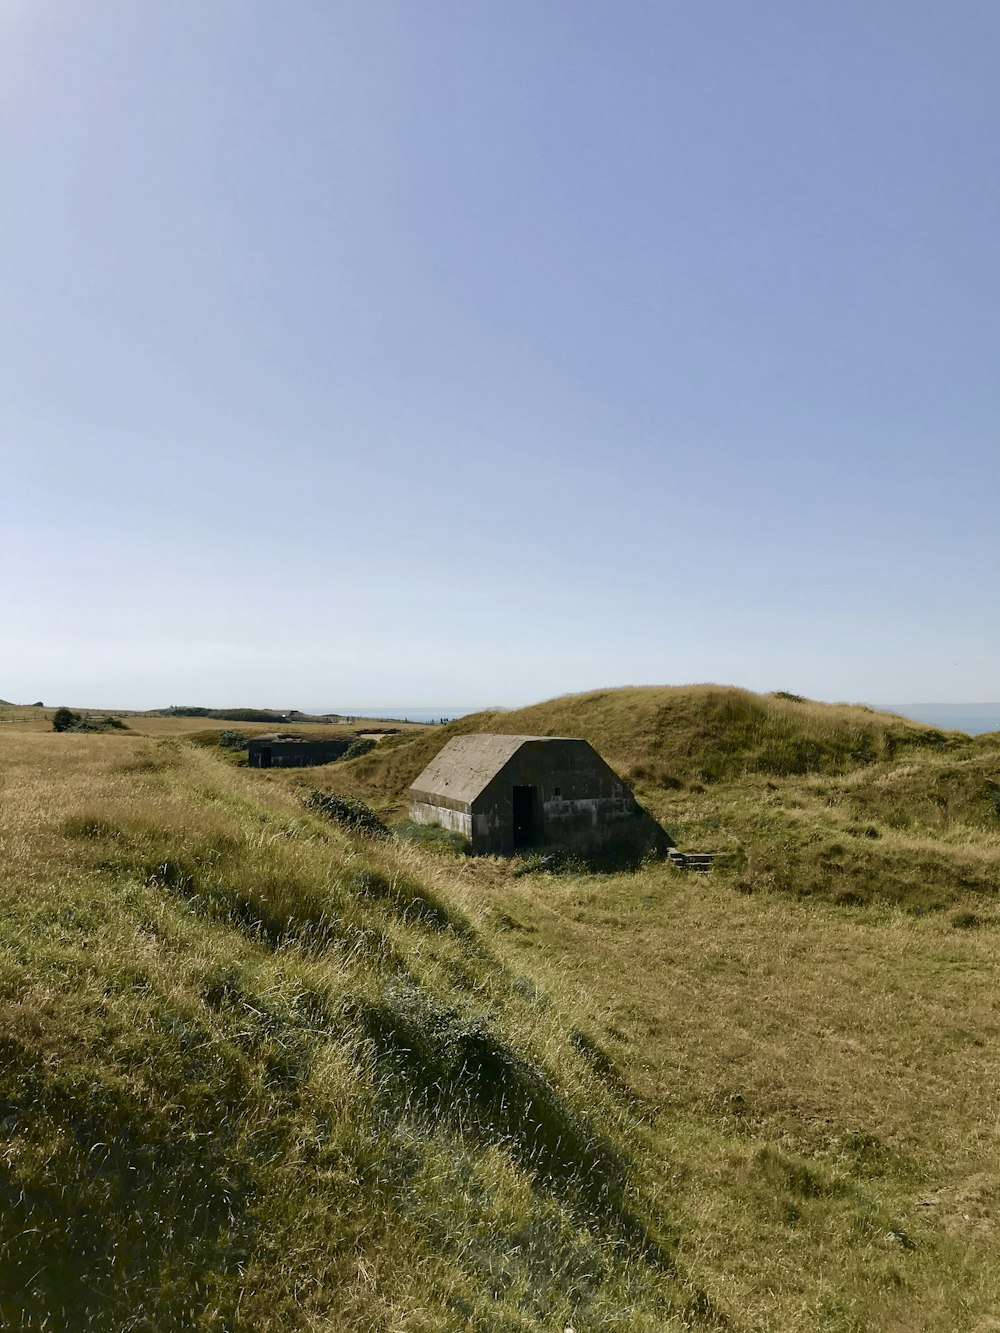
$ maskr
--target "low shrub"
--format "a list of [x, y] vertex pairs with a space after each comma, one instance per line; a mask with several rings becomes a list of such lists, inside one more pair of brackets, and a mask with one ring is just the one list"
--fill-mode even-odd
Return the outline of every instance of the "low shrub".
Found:
[[343, 760], [348, 760], [360, 757], [368, 753], [376, 747], [377, 742], [369, 737], [358, 737], [350, 744], [342, 757]]
[[223, 748], [233, 750], [243, 750], [247, 748], [250, 739], [245, 733], [231, 729], [224, 729], [218, 734], [218, 745]]
[[67, 707], [60, 707], [55, 711], [52, 722], [53, 730], [57, 732], [101, 732], [127, 729], [126, 725], [120, 718], [109, 716], [96, 718], [75, 712]]
[[313, 789], [305, 799], [306, 806], [324, 815], [352, 831], [387, 839], [390, 835], [390, 830], [368, 805], [359, 799]]

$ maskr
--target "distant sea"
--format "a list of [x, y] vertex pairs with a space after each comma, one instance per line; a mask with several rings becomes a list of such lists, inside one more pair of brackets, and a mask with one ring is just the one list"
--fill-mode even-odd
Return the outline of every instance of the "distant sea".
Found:
[[399, 706], [386, 706], [382, 708], [356, 708], [306, 709], [301, 711], [311, 714], [318, 715], [330, 713], [342, 716], [398, 721], [427, 722], [449, 721], [481, 710], [474, 708], [464, 708], [446, 707], [434, 708]]
[[972, 735], [1000, 730], [1000, 703], [977, 703], [961, 704], [939, 703], [910, 703], [906, 704], [877, 704], [869, 705], [880, 711], [894, 713], [938, 728], [959, 730]]

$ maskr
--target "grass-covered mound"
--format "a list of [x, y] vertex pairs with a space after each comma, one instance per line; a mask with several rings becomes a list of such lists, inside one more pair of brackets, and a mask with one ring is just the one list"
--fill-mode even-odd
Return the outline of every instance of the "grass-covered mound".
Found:
[[949, 746], [958, 739], [906, 720], [859, 707], [813, 703], [787, 694], [759, 695], [740, 689], [709, 685], [686, 687], [636, 687], [565, 696], [504, 715], [498, 730], [547, 735], [582, 734], [617, 769], [638, 780], [668, 786], [677, 781], [717, 782], [753, 773], [783, 777], [821, 772], [833, 773], [894, 756], [909, 748]]
[[450, 736], [472, 731], [581, 736], [634, 785], [641, 803], [661, 821], [681, 848], [725, 852], [720, 864], [747, 892], [771, 889], [800, 896], [819, 895], [849, 904], [883, 899], [920, 909], [952, 906], [964, 896], [992, 895], [1000, 886], [997, 858], [1000, 829], [1000, 736], [967, 737], [861, 707], [815, 703], [786, 694], [762, 696], [730, 687], [631, 687], [567, 696], [515, 711], [472, 715], [433, 731], [390, 738], [369, 755], [324, 771], [325, 787], [370, 802], [384, 819], [397, 820], [405, 813], [407, 787]]
[[668, 789], [693, 782], [712, 784], [754, 774], [785, 778], [813, 774], [841, 774], [877, 762], [897, 760], [912, 754], [964, 754], [977, 744], [960, 733], [949, 733], [863, 707], [816, 703], [783, 693], [764, 696], [731, 687], [707, 685], [683, 687], [631, 687], [564, 696], [522, 709], [473, 714], [436, 729], [387, 739], [369, 756], [340, 778], [366, 788], [383, 800], [401, 800], [413, 779], [451, 736], [473, 732], [580, 737], [589, 741], [615, 769], [640, 784]]

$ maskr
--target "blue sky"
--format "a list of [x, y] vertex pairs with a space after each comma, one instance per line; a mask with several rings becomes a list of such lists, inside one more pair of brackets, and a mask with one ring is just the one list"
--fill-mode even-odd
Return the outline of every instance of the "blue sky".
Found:
[[0, 0], [0, 697], [137, 708], [184, 702], [302, 706], [513, 704], [607, 684], [717, 681], [833, 699], [995, 699], [1000, 683], [1000, 169], [1000, 10], [993, 0], [804, 3], [800, 0], [319, 2]]

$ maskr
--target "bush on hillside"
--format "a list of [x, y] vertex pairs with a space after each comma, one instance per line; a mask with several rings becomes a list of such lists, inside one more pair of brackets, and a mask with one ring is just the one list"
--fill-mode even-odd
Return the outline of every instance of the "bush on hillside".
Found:
[[350, 830], [381, 838], [387, 838], [391, 835], [388, 828], [369, 806], [359, 799], [313, 790], [305, 799], [306, 806], [321, 813]]
[[219, 733], [218, 742], [220, 747], [232, 750], [243, 750], [248, 748], [249, 738], [246, 734], [236, 730], [224, 729]]
[[371, 738], [365, 737], [357, 737], [349, 746], [342, 757], [345, 761], [363, 756], [375, 748], [377, 742]]
[[77, 713], [63, 706], [54, 712], [52, 725], [55, 732], [100, 732], [127, 729], [125, 723], [119, 718], [111, 716], [96, 718]]
[[[285, 721], [288, 715], [278, 710], [247, 708], [225, 709], [214, 709], [198, 706], [172, 706], [159, 712], [159, 716], [178, 717], [202, 717], [230, 721], [248, 721], [269, 723]], [[319, 718], [321, 722], [326, 718]]]
[[53, 730], [57, 732], [61, 732], [74, 729], [80, 720], [80, 715], [65, 707], [60, 707], [55, 712], [53, 716], [52, 723]]

